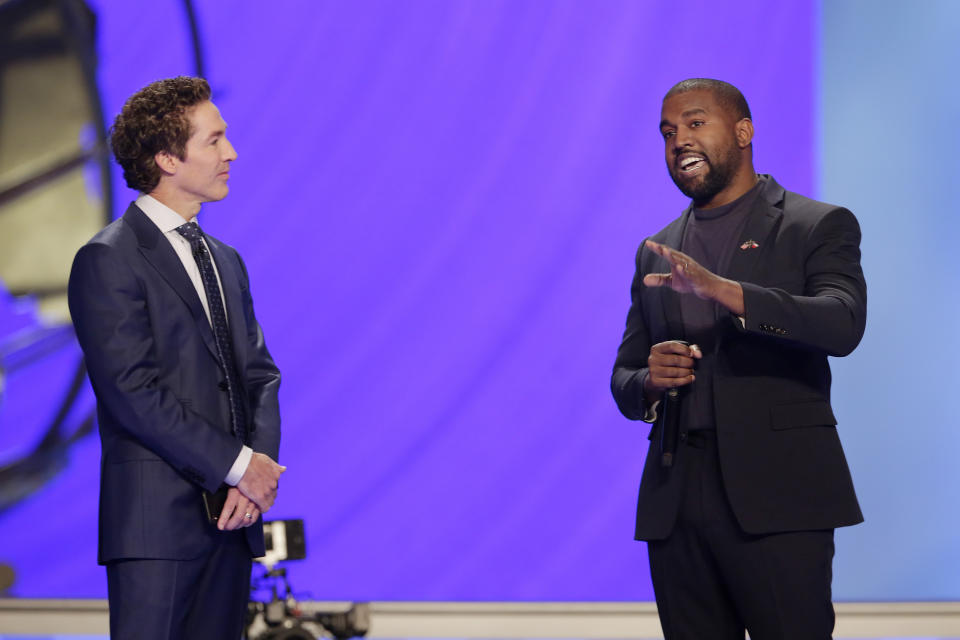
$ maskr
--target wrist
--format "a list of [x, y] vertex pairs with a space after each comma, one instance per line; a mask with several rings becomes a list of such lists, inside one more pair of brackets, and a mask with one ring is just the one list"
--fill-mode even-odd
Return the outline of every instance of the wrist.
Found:
[[744, 315], [743, 291], [739, 282], [716, 276], [717, 280], [712, 288], [711, 295], [711, 299], [731, 312], [735, 315], [740, 316]]
[[660, 398], [661, 390], [656, 388], [651, 382], [651, 377], [648, 372], [644, 377], [642, 383], [642, 391], [645, 402], [649, 405], [655, 402]]

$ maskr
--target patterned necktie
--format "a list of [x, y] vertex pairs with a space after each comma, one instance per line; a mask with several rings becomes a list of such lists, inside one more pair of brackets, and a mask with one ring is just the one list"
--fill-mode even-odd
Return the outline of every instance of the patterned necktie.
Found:
[[246, 424], [246, 414], [241, 398], [241, 386], [238, 378], [232, 344], [228, 328], [224, 305], [210, 255], [205, 245], [202, 241], [204, 234], [195, 222], [189, 222], [175, 229], [189, 242], [200, 273], [207, 299], [211, 323], [221, 367], [225, 374], [225, 386], [230, 400], [232, 429], [233, 433], [246, 443], [248, 439]]

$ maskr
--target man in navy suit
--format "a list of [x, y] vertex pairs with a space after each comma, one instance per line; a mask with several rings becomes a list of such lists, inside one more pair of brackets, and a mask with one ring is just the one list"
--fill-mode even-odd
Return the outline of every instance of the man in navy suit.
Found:
[[[204, 79], [180, 77], [152, 83], [128, 99], [112, 128], [111, 145], [129, 187], [142, 193], [123, 216], [103, 229], [77, 253], [69, 282], [70, 310], [96, 396], [102, 446], [98, 561], [107, 568], [112, 638], [221, 638], [233, 640], [241, 636], [249, 593], [251, 559], [265, 553], [261, 515], [273, 505], [283, 467], [277, 464], [280, 434], [278, 399], [279, 375], [254, 314], [246, 269], [236, 250], [201, 232], [195, 221], [203, 203], [225, 198], [230, 166], [237, 155], [226, 134], [226, 124], [210, 98], [210, 88]], [[209, 515], [204, 501], [226, 495], [220, 514]]]
[[860, 264], [860, 229], [852, 212], [786, 191], [772, 177], [755, 173], [752, 161], [753, 126], [747, 102], [736, 88], [718, 80], [692, 79], [676, 84], [663, 99], [660, 127], [668, 170], [677, 187], [693, 201], [689, 209], [639, 247], [626, 327], [613, 369], [612, 392], [624, 416], [653, 423], [638, 501], [635, 538], [647, 541], [653, 585], [666, 640], [743, 640], [745, 628], [753, 640], [823, 639], [831, 637], [834, 621], [831, 592], [834, 529], [863, 521], [830, 406], [830, 372], [827, 357], [848, 355], [863, 337], [866, 315], [866, 287]]

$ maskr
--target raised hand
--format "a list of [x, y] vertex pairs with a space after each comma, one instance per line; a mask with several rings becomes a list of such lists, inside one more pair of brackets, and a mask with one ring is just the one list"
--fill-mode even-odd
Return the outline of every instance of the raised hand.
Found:
[[645, 244], [650, 250], [667, 260], [671, 267], [670, 273], [648, 274], [643, 279], [644, 285], [650, 287], [667, 286], [682, 294], [692, 293], [705, 300], [713, 300], [738, 316], [744, 316], [743, 290], [739, 283], [719, 276], [708, 270], [684, 253], [648, 239]]

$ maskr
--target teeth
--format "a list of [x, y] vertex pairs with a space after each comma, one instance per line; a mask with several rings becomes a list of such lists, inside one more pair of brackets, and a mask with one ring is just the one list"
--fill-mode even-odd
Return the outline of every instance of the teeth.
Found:
[[681, 168], [686, 170], [694, 164], [699, 162], [703, 160], [703, 158], [698, 156], [690, 156], [685, 158], [681, 162]]

